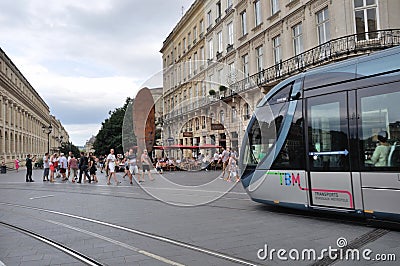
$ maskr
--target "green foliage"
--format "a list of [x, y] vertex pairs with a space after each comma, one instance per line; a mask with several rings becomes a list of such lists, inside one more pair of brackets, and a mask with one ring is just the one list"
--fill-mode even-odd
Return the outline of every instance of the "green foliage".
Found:
[[209, 95], [213, 96], [214, 95], [216, 94], [215, 90], [211, 89], [210, 91], [209, 89]]
[[127, 108], [131, 108], [132, 98], [128, 97], [123, 107], [117, 108], [113, 111], [109, 111], [110, 117], [105, 120], [102, 124], [102, 128], [101, 128], [96, 136], [96, 139], [93, 145], [94, 150], [96, 155], [103, 155], [108, 154], [111, 148], [115, 149], [115, 154], [123, 153], [122, 136], [124, 120], [125, 113]]
[[60, 153], [64, 153], [67, 157], [70, 150], [71, 151], [77, 159], [78, 158], [80, 157], [80, 152], [78, 148], [70, 142], [64, 142], [61, 144]]
[[227, 90], [227, 87], [222, 85], [219, 87], [219, 91], [223, 92]]

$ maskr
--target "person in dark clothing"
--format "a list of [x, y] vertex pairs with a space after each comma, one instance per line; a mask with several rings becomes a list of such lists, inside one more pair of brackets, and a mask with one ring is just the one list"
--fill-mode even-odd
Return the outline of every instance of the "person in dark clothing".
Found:
[[77, 183], [81, 183], [82, 178], [82, 174], [83, 174], [88, 178], [88, 182], [91, 183], [91, 181], [90, 177], [88, 173], [88, 158], [86, 157], [84, 152], [81, 152], [81, 156], [79, 160], [79, 164], [78, 166], [80, 170], [79, 175], [79, 179]]
[[26, 164], [25, 164], [27, 169], [26, 178], [26, 182], [34, 182], [34, 180], [32, 178], [32, 162], [35, 161], [35, 157], [33, 161], [30, 157], [32, 156], [29, 154], [28, 153], [26, 160]]

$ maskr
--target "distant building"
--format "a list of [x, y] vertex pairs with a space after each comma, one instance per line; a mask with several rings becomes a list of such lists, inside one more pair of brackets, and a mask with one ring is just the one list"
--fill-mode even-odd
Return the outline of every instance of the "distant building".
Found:
[[[18, 69], [4, 51], [0, 48], [0, 158], [10, 165], [15, 158], [23, 159], [29, 154], [40, 157], [47, 151], [53, 152], [58, 150], [62, 142], [69, 142], [69, 136], [61, 122], [51, 115], [49, 107]], [[47, 134], [49, 130], [51, 124], [51, 133]]]
[[86, 142], [83, 150], [87, 153], [91, 152], [95, 152], [94, 148], [93, 150], [93, 145], [96, 139], [96, 138], [97, 137], [93, 136], [88, 140]]

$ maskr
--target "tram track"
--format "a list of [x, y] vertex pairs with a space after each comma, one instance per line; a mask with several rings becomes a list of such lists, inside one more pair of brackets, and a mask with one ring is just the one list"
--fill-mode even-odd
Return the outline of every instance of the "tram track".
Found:
[[[0, 202], [0, 205], [7, 206], [15, 208], [21, 208], [26, 209], [33, 210], [45, 213], [52, 214], [75, 219], [95, 224], [107, 226], [107, 227], [120, 230], [127, 232], [150, 239], [166, 243], [186, 249], [190, 250], [206, 255], [237, 264], [251, 266], [258, 265], [258, 263], [233, 256], [216, 251], [205, 248], [178, 240], [152, 233], [115, 224], [103, 221], [90, 218], [67, 213], [51, 210], [29, 206], [10, 203], [4, 202]], [[82, 232], [104, 240], [116, 243], [122, 246], [125, 245], [121, 242], [115, 241], [99, 235], [95, 233], [67, 225], [66, 224], [49, 220], [45, 220], [51, 223], [60, 225], [73, 230]], [[180, 264], [172, 262], [171, 261], [170, 265], [180, 265]], [[137, 252], [138, 249], [134, 247], [129, 248]]]
[[64, 253], [74, 258], [87, 265], [94, 266], [104, 265], [103, 264], [67, 246], [53, 240], [44, 236], [27, 229], [17, 226], [1, 221], [0, 220], [0, 225], [19, 232], [31, 237], [39, 241], [51, 246]]
[[[214, 202], [203, 206], [241, 211], [256, 211], [254, 212], [262, 211], [281, 215], [313, 219], [317, 218], [321, 220], [339, 223], [343, 223], [362, 226], [371, 226], [381, 228], [388, 228], [392, 230], [400, 231], [400, 223], [392, 221], [388, 221], [359, 219], [353, 217], [322, 212], [321, 213], [311, 212], [305, 212], [300, 210], [290, 209], [278, 206], [272, 206], [257, 204], [253, 205], [253, 209], [228, 206], [219, 204]], [[97, 196], [99, 195], [108, 197], [126, 199], [131, 199], [157, 202], [161, 201], [151, 197], [146, 193], [124, 192], [113, 191], [113, 193], [121, 193], [125, 195], [122, 195], [109, 194], [108, 191], [103, 191], [99, 193], [99, 191], [68, 191], [56, 189], [47, 189], [12, 187], [0, 187], [0, 189], [9, 189], [33, 191], [58, 192], [60, 193], [79, 194]], [[224, 200], [227, 199], [223, 197], [217, 200]], [[148, 196], [147, 198], [142, 196]]]

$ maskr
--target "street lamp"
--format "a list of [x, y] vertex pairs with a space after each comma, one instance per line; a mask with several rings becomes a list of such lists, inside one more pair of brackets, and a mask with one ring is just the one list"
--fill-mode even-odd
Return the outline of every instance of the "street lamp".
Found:
[[48, 148], [47, 152], [50, 153], [50, 140], [49, 136], [52, 131], [52, 128], [51, 123], [47, 128], [44, 124], [42, 127], [43, 133], [46, 133], [48, 136]]

